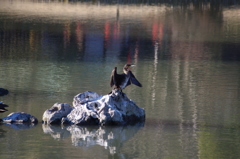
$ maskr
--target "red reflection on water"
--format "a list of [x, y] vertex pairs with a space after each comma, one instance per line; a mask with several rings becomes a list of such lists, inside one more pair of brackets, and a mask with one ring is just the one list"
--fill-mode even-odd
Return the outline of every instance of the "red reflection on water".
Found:
[[64, 48], [68, 47], [67, 46], [70, 42], [70, 34], [71, 36], [70, 24], [65, 24], [64, 26], [63, 33], [63, 37], [64, 41], [63, 39], [64, 43]]
[[119, 36], [120, 32], [120, 27], [117, 21], [116, 23], [115, 21], [114, 26], [113, 35], [116, 40]]
[[154, 46], [156, 43], [161, 43], [163, 35], [163, 25], [161, 24], [157, 24], [159, 23], [154, 22], [152, 26], [152, 42]]
[[109, 41], [110, 37], [109, 39], [110, 35], [110, 26], [109, 22], [106, 21], [105, 23], [104, 30], [104, 39], [105, 41]]
[[104, 27], [104, 48], [107, 48], [110, 38], [110, 23], [107, 21], [106, 20]]
[[79, 21], [76, 22], [76, 27], [75, 31], [76, 35], [75, 34], [76, 38], [76, 42], [78, 47], [79, 52], [80, 51], [82, 50], [83, 40], [83, 33], [81, 25], [81, 22]]

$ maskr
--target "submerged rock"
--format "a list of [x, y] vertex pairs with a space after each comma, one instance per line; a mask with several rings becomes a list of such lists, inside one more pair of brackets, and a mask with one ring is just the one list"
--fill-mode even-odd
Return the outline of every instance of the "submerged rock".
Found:
[[[134, 124], [140, 122], [145, 122], [145, 110], [137, 106], [134, 101], [130, 100], [126, 95], [126, 94], [116, 89], [111, 91], [113, 92], [107, 95], [98, 95], [97, 93], [88, 91], [80, 94], [76, 95], [73, 100], [73, 108], [66, 117], [62, 116], [62, 118], [57, 120], [62, 122], [63, 124], [86, 125], [121, 125]], [[43, 123], [50, 123], [46, 120], [44, 112], [43, 119]]]
[[37, 118], [29, 114], [22, 112], [14, 112], [10, 114], [6, 117], [2, 118], [2, 122], [7, 123], [38, 123], [38, 122]]
[[3, 96], [8, 94], [10, 92], [6, 89], [2, 88], [0, 88], [0, 96]]
[[61, 123], [62, 119], [65, 117], [72, 111], [73, 107], [70, 105], [66, 103], [55, 103], [52, 107], [44, 112], [42, 120], [43, 120], [43, 123], [48, 124], [56, 124]]
[[3, 103], [3, 101], [0, 101], [0, 113], [2, 113], [8, 111], [5, 107], [8, 107], [8, 105]]

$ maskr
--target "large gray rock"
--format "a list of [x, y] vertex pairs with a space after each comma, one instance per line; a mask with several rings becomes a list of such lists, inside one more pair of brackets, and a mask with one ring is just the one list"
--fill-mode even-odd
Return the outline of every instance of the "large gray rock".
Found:
[[145, 110], [137, 106], [134, 101], [130, 100], [125, 94], [118, 90], [112, 90], [112, 93], [107, 95], [100, 95], [94, 92], [89, 91], [76, 95], [73, 100], [73, 108], [68, 104], [57, 103], [51, 108], [45, 111], [43, 115], [43, 123], [48, 124], [58, 123], [74, 125], [120, 125], [135, 124], [139, 122], [144, 122], [145, 118]]
[[63, 123], [68, 123], [78, 125], [120, 125], [133, 124], [139, 122], [143, 122], [145, 119], [145, 110], [137, 106], [134, 101], [130, 100], [125, 93], [120, 92], [120, 91], [116, 89], [111, 91], [113, 93], [106, 95], [98, 95], [97, 93], [88, 91], [77, 95], [74, 98], [73, 104], [74, 108], [67, 116], [63, 121]]
[[6, 117], [2, 118], [2, 121], [5, 123], [38, 123], [38, 122], [37, 118], [29, 114], [22, 112], [14, 112], [10, 114]]
[[43, 123], [48, 124], [56, 124], [61, 123], [62, 119], [65, 117], [72, 111], [73, 107], [70, 105], [66, 103], [55, 103], [52, 107], [44, 112], [42, 119]]

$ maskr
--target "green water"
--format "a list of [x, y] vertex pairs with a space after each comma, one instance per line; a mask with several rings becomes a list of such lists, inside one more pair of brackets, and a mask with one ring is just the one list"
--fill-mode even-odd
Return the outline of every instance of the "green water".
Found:
[[[205, 158], [240, 158], [240, 136], [240, 29], [239, 3], [230, 1], [218, 3], [201, 2], [197, 3], [182, 3], [181, 1], [152, 3], [119, 1], [119, 4], [103, 1], [91, 2], [9, 1], [2, 0], [0, 7], [0, 87], [8, 89], [10, 93], [6, 96], [0, 97], [0, 100], [9, 105], [8, 112], [0, 114], [0, 118], [7, 116], [11, 112], [26, 112], [38, 118], [40, 122], [36, 126], [26, 129], [8, 125], [0, 124], [0, 158], [85, 158]], [[133, 63], [137, 65], [131, 70], [144, 87], [140, 88], [132, 85], [124, 90], [128, 97], [136, 102], [138, 106], [145, 109], [146, 119], [144, 126], [108, 127], [61, 127], [45, 126], [41, 124], [43, 112], [57, 102], [72, 104], [73, 97], [79, 93], [90, 90], [102, 94], [108, 94], [111, 90], [109, 83], [112, 69], [117, 65], [119, 72], [125, 63]]]

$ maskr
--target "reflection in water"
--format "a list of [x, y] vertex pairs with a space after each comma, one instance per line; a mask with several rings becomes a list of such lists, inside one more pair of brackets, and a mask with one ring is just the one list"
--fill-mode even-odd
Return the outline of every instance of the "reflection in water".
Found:
[[[180, 7], [171, 8], [164, 5], [140, 8], [132, 5], [130, 10], [123, 6], [105, 5], [99, 9], [99, 6], [89, 5], [87, 9], [85, 4], [71, 5], [66, 6], [60, 3], [40, 3], [19, 2], [15, 1], [12, 3], [6, 1], [1, 5], [0, 10], [6, 13], [10, 12], [15, 16], [21, 16], [23, 22], [27, 24], [26, 26], [17, 21], [16, 22], [17, 29], [12, 29], [8, 22], [12, 19], [6, 14], [1, 22], [4, 28], [0, 35], [4, 37], [0, 47], [2, 57], [7, 58], [13, 57], [13, 52], [18, 51], [19, 53], [18, 57], [23, 58], [27, 55], [33, 59], [37, 60], [42, 59], [62, 59], [81, 60], [93, 62], [104, 60], [110, 57], [114, 64], [118, 59], [112, 55], [120, 56], [127, 62], [137, 62], [139, 57], [155, 58], [154, 48], [145, 45], [152, 40], [153, 46], [158, 43], [160, 49], [156, 51], [161, 54], [160, 59], [200, 60], [213, 59], [227, 59], [232, 60], [233, 55], [238, 61], [240, 57], [238, 53], [239, 47], [235, 42], [239, 42], [240, 32], [234, 28], [240, 25], [237, 20], [239, 16], [229, 17], [233, 11], [223, 10], [221, 7], [213, 12], [211, 6], [207, 5], [203, 7], [196, 5], [191, 5], [184, 9]], [[209, 45], [219, 53], [212, 54]], [[213, 43], [206, 43], [205, 39], [209, 39]], [[134, 23], [128, 23], [130, 19], [134, 19]], [[226, 40], [232, 43], [222, 44]], [[146, 52], [140, 50], [147, 50], [151, 52], [146, 54]], [[46, 27], [42, 25], [42, 19], [46, 25]], [[230, 55], [226, 52], [231, 48]], [[14, 50], [19, 47], [23, 50]], [[67, 9], [64, 13], [59, 11]], [[97, 22], [93, 25], [92, 20]], [[37, 18], [31, 19], [33, 15]], [[9, 47], [13, 45], [18, 47]], [[235, 12], [239, 11], [236, 8]], [[185, 21], [189, 23], [182, 23]], [[9, 53], [4, 55], [7, 51]], [[34, 22], [32, 25], [31, 20]]]
[[158, 45], [160, 44], [156, 43], [155, 46], [154, 55], [155, 53], [154, 58], [154, 65], [153, 63], [154, 67], [154, 71], [152, 77], [152, 105], [155, 105], [156, 89], [156, 81], [157, 71], [158, 57]]
[[10, 126], [12, 128], [16, 130], [27, 129], [28, 129], [32, 128], [38, 125], [35, 123], [4, 123], [4, 125]]
[[110, 154], [114, 154], [118, 152], [121, 147], [122, 147], [123, 143], [131, 138], [138, 132], [141, 127], [142, 126], [132, 126], [120, 127], [122, 126], [114, 127], [102, 127], [92, 126], [86, 127], [78, 126], [74, 125], [65, 127], [46, 125], [44, 124], [42, 125], [43, 131], [44, 133], [51, 134], [51, 136], [55, 139], [60, 139], [70, 137], [71, 135], [72, 143], [75, 146], [86, 147], [90, 147], [95, 145], [99, 145], [104, 147], [105, 149], [109, 149]]
[[64, 138], [68, 138], [70, 136], [70, 132], [66, 130], [66, 127], [56, 126], [52, 126], [44, 124], [42, 124], [42, 128], [44, 133], [48, 134], [52, 134], [51, 135], [54, 139], [59, 140]]
[[[0, 138], [4, 138], [6, 135], [7, 131], [6, 131], [1, 128], [0, 129]], [[1, 123], [0, 126], [2, 125]]]

